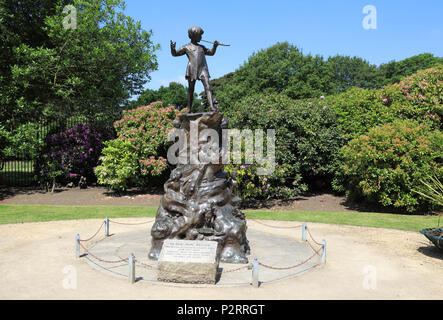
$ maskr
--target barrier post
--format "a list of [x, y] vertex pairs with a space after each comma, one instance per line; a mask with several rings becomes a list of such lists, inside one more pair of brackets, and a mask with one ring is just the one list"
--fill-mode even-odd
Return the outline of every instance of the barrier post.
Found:
[[307, 225], [305, 221], [302, 225], [302, 241], [306, 241], [307, 239], [307, 234], [306, 229]]
[[253, 263], [252, 261], [252, 285], [256, 288], [260, 287], [259, 286], [259, 263], [257, 259], [254, 259]]
[[78, 233], [75, 238], [76, 248], [76, 258], [80, 258], [80, 236]]
[[105, 236], [108, 237], [109, 235], [109, 220], [107, 216], [105, 219]]
[[321, 262], [323, 264], [325, 264], [326, 260], [326, 241], [324, 238], [322, 241], [322, 247]]
[[131, 253], [131, 255], [129, 257], [129, 281], [131, 284], [135, 283], [135, 257], [133, 253]]

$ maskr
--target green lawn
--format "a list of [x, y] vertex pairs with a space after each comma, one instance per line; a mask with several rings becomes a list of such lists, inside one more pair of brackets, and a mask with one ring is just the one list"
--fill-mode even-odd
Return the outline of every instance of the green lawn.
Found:
[[[245, 210], [246, 216], [250, 219], [256, 219], [275, 220], [316, 222], [336, 224], [377, 227], [414, 231], [418, 231], [424, 228], [432, 227], [436, 227], [438, 222], [438, 216], [429, 216], [407, 215], [380, 213], [352, 212], [323, 212], [301, 211], [257, 210]], [[157, 207], [126, 207], [94, 206], [90, 207], [82, 206], [48, 206], [26, 205], [0, 205], [0, 224], [15, 223], [81, 219], [102, 218], [108, 217], [110, 218], [141, 217], [154, 217], [157, 210]]]

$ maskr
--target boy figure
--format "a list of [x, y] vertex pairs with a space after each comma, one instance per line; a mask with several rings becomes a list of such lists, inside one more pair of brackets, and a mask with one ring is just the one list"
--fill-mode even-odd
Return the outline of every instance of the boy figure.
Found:
[[206, 61], [205, 55], [213, 56], [215, 54], [217, 46], [219, 45], [218, 41], [214, 41], [212, 51], [197, 43], [202, 40], [202, 35], [204, 32], [199, 26], [193, 26], [188, 31], [188, 35], [191, 40], [191, 43], [185, 45], [176, 52], [176, 43], [171, 40], [170, 47], [171, 45], [171, 54], [174, 56], [181, 56], [186, 54], [189, 60], [186, 71], [185, 77], [188, 81], [188, 98], [187, 105], [188, 113], [190, 113], [193, 101], [193, 97], [196, 79], [202, 81], [208, 101], [212, 111], [219, 111], [217, 107], [214, 104], [209, 84], [209, 73]]

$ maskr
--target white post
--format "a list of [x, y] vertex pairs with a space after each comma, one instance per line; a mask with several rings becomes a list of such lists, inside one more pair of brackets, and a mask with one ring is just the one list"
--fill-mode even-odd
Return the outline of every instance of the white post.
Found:
[[76, 258], [80, 258], [80, 237], [78, 233], [75, 238], [76, 248]]
[[105, 236], [108, 237], [109, 235], [109, 220], [107, 216], [105, 219]]
[[129, 256], [129, 261], [128, 259], [129, 265], [129, 281], [131, 284], [135, 283], [135, 257], [133, 253]]
[[326, 260], [326, 241], [324, 238], [322, 241], [323, 248], [322, 246], [321, 262], [323, 264], [325, 264]]
[[256, 288], [260, 287], [259, 286], [259, 263], [257, 259], [254, 259], [253, 263], [252, 261], [252, 285]]
[[306, 231], [307, 225], [305, 221], [302, 225], [302, 241], [306, 241], [307, 239], [307, 233]]

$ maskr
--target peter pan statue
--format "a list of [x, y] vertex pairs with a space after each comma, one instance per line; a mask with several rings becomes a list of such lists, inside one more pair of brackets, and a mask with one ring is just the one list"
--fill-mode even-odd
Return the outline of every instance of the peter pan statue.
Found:
[[219, 41], [214, 41], [211, 51], [202, 45], [198, 44], [202, 39], [202, 35], [204, 32], [199, 26], [194, 26], [188, 29], [188, 35], [191, 40], [191, 42], [183, 46], [176, 52], [176, 43], [171, 40], [170, 47], [171, 45], [171, 54], [174, 56], [181, 56], [186, 54], [189, 60], [186, 71], [185, 77], [188, 81], [188, 98], [187, 105], [188, 113], [190, 113], [192, 104], [195, 85], [196, 80], [200, 80], [203, 84], [208, 101], [212, 111], [219, 111], [217, 106], [214, 105], [212, 93], [210, 89], [209, 82], [210, 77], [206, 61], [205, 55], [212, 56], [215, 54]]

